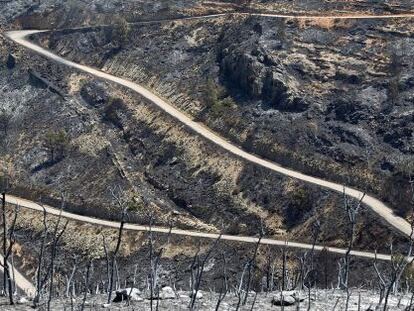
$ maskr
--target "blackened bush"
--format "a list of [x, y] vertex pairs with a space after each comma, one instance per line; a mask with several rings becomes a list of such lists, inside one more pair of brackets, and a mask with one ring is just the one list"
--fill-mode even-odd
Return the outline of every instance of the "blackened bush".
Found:
[[118, 98], [110, 98], [107, 104], [104, 109], [103, 114], [103, 120], [108, 122], [111, 123], [117, 127], [122, 129], [122, 122], [121, 115], [126, 109], [126, 107], [122, 99]]
[[68, 137], [66, 133], [63, 129], [59, 129], [61, 130], [55, 131], [51, 130], [47, 132], [45, 138], [44, 143], [44, 147], [49, 151], [51, 163], [55, 163], [59, 161], [64, 158], [70, 142]]
[[285, 223], [289, 228], [301, 222], [305, 215], [312, 207], [310, 195], [308, 191], [304, 188], [299, 187], [293, 192], [289, 196], [289, 203], [285, 210], [284, 214], [285, 218]]

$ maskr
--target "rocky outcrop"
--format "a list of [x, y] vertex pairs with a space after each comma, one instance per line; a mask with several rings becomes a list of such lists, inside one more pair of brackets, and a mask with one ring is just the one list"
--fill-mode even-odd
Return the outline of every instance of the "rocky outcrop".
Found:
[[303, 112], [307, 110], [310, 105], [299, 95], [295, 85], [295, 80], [287, 74], [286, 70], [280, 65], [274, 65], [268, 62], [261, 53], [247, 54], [239, 54], [237, 50], [232, 50], [226, 47], [222, 53], [222, 58], [220, 62], [220, 66], [223, 80], [239, 89], [253, 99], [261, 99], [265, 108], [291, 112]]
[[105, 90], [99, 85], [95, 83], [89, 82], [83, 85], [80, 91], [80, 94], [83, 99], [89, 104], [94, 107], [98, 108], [102, 106], [107, 102], [108, 98], [108, 96]]
[[264, 84], [262, 91], [262, 97], [265, 101], [265, 103], [268, 99], [270, 107], [283, 111], [292, 112], [304, 112], [309, 108], [309, 104], [299, 95], [295, 95], [296, 93], [294, 88], [281, 73], [275, 72], [273, 70], [269, 70], [266, 76]]
[[37, 87], [49, 89], [50, 91], [55, 93], [61, 96], [62, 97], [64, 97], [64, 91], [62, 90], [52, 82], [45, 78], [39, 73], [34, 70], [30, 69], [28, 70], [29, 76], [29, 80], [32, 85]]

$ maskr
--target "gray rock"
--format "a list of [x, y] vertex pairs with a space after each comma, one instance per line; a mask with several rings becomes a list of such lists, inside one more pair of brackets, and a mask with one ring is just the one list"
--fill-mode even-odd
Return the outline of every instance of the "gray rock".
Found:
[[203, 295], [201, 291], [196, 292], [198, 293], [192, 292], [194, 293], [191, 293], [190, 297], [194, 297], [194, 294], [197, 296], [194, 298], [198, 299], [202, 299], [203, 297]]
[[301, 112], [305, 111], [309, 108], [309, 104], [302, 98], [295, 95], [295, 91], [293, 85], [295, 83], [291, 83], [285, 79], [282, 73], [269, 71], [265, 78], [262, 93], [262, 98], [270, 102], [270, 106], [275, 109], [283, 111], [296, 112]]
[[[256, 43], [250, 42], [254, 47], [250, 53], [245, 50], [239, 48], [235, 49], [231, 43], [223, 44], [222, 57], [220, 65], [222, 76], [236, 86], [247, 95], [253, 99], [258, 99], [263, 101], [269, 108], [282, 111], [295, 112], [305, 112], [309, 107], [309, 103], [300, 94], [296, 78], [288, 74], [286, 67], [283, 63], [272, 57], [271, 53], [266, 52], [265, 48], [257, 45]], [[313, 63], [309, 62], [309, 67], [315, 66]], [[305, 71], [315, 72], [310, 68]], [[249, 44], [245, 42], [246, 49]]]
[[17, 300], [17, 304], [26, 304], [30, 301], [25, 297], [21, 297]]
[[176, 295], [174, 291], [171, 287], [167, 286], [162, 288], [159, 297], [160, 295], [160, 299], [175, 299], [176, 297]]
[[294, 298], [291, 296], [286, 296], [280, 297], [282, 296], [277, 296], [272, 299], [272, 304], [276, 306], [291, 306], [295, 304], [296, 302], [295, 298]]
[[295, 304], [299, 301], [303, 301], [303, 297], [300, 297], [299, 293], [298, 293], [294, 291], [286, 291], [277, 294], [273, 297], [272, 301], [272, 305], [279, 306], [291, 306]]
[[132, 301], [141, 301], [143, 300], [140, 296], [141, 293], [139, 289], [135, 288], [125, 288], [116, 291], [116, 295], [113, 301], [113, 302]]

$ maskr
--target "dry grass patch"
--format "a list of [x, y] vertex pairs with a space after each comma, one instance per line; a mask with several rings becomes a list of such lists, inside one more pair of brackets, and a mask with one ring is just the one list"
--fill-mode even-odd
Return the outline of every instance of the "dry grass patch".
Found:
[[352, 20], [348, 19], [339, 19], [323, 17], [319, 17], [321, 18], [297, 19], [296, 18], [296, 23], [298, 28], [301, 29], [305, 29], [311, 27], [316, 27], [327, 30], [338, 29], [348, 29], [352, 28], [354, 24]]

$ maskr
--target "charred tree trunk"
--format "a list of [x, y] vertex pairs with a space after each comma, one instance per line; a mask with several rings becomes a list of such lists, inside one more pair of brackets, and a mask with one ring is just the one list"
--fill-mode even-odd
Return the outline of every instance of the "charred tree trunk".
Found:
[[114, 280], [114, 276], [116, 261], [116, 257], [119, 251], [121, 245], [123, 232], [124, 226], [125, 224], [124, 217], [122, 217], [118, 233], [117, 244], [114, 252], [112, 258], [110, 271], [110, 275], [108, 292], [108, 296], [107, 303], [109, 304], [111, 303], [113, 286]]
[[[5, 196], [6, 198], [6, 193], [2, 191], [2, 212], [3, 232], [3, 242], [2, 246], [3, 250], [3, 255], [6, 256], [7, 246], [7, 229], [6, 210], [6, 201]], [[5, 296], [7, 292], [7, 276], [5, 272], [3, 275], [3, 292]], [[8, 266], [7, 265], [5, 259], [4, 262], [4, 267]]]

